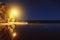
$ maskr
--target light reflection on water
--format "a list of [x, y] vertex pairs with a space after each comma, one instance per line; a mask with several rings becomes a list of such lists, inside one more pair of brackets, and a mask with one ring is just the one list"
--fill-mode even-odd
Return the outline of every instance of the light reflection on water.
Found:
[[16, 28], [17, 33], [18, 31], [18, 35], [17, 39], [22, 40], [22, 39], [25, 40], [39, 40], [43, 39], [41, 40], [48, 39], [60, 39], [60, 24], [42, 24], [38, 25], [23, 25], [25, 26], [17, 25]]

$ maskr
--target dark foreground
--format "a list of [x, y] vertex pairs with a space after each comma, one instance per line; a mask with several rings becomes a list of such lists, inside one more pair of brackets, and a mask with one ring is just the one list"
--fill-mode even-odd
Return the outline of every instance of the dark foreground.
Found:
[[20, 26], [16, 26], [17, 35], [15, 39], [18, 40], [51, 40], [55, 39], [56, 40], [60, 39], [60, 24], [42, 24], [38, 25], [32, 25]]

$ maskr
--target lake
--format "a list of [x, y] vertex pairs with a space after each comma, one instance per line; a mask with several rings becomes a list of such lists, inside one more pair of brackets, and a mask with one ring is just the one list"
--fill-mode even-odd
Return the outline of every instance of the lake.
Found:
[[17, 33], [16, 40], [46, 40], [44, 39], [49, 40], [57, 39], [55, 40], [60, 39], [60, 24], [41, 24], [39, 25], [22, 25], [24, 26], [18, 25], [16, 26], [16, 30], [15, 30]]

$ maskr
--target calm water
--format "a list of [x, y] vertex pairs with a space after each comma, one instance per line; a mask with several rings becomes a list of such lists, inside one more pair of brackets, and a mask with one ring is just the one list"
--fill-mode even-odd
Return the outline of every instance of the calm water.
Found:
[[52, 39], [50, 40], [57, 39], [55, 40], [60, 39], [60, 24], [41, 24], [39, 25], [30, 25], [20, 26], [16, 26], [16, 30], [18, 34], [16, 38], [18, 40], [45, 40], [46, 39], [47, 40]]

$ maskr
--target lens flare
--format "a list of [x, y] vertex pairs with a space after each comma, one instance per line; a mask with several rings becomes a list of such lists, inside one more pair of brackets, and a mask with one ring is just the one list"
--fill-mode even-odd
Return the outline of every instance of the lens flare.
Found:
[[21, 20], [25, 20], [26, 18], [26, 11], [22, 4], [14, 3], [16, 4], [13, 3], [12, 3], [8, 4], [8, 6], [7, 11], [8, 9], [7, 14], [8, 14], [10, 19], [13, 18], [20, 19]]
[[17, 14], [16, 10], [14, 10], [13, 13], [15, 16]]
[[11, 8], [9, 12], [9, 16], [10, 18], [14, 18], [18, 16], [19, 14], [19, 10], [16, 8]]
[[13, 33], [13, 37], [17, 36], [16, 35], [16, 33]]

